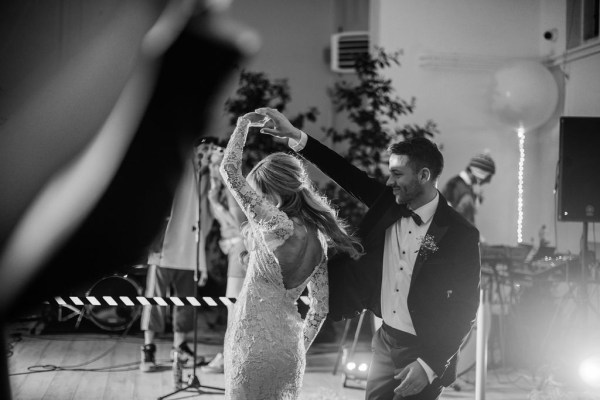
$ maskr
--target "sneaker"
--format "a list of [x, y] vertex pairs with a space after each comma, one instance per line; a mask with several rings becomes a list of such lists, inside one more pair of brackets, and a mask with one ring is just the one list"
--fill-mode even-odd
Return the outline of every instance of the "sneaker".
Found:
[[151, 372], [157, 369], [155, 358], [156, 348], [155, 344], [147, 344], [142, 346], [141, 347], [141, 357], [140, 370], [143, 372]]
[[224, 360], [223, 355], [222, 353], [218, 353], [207, 365], [201, 367], [201, 371], [207, 373], [216, 373], [216, 374], [225, 372], [224, 371]]
[[[177, 351], [178, 353], [179, 359], [183, 366], [192, 366], [193, 361], [194, 357], [194, 353], [189, 347], [186, 342], [182, 342], [177, 348], [173, 348], [171, 354], [171, 362], [174, 357], [174, 352]], [[200, 365], [204, 363], [204, 356], [196, 356], [196, 365]]]

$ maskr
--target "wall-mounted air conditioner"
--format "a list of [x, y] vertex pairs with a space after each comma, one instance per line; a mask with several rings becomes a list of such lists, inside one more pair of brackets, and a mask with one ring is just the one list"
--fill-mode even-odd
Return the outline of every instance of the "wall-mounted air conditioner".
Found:
[[358, 55], [369, 53], [369, 36], [368, 32], [362, 31], [353, 31], [351, 32], [343, 32], [331, 35], [331, 67], [332, 71], [340, 73], [351, 73], [355, 72], [354, 65], [355, 60]]

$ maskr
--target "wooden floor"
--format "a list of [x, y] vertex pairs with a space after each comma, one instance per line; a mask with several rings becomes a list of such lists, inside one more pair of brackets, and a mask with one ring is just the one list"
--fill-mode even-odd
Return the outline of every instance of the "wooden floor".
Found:
[[[142, 373], [138, 368], [142, 338], [140, 334], [122, 337], [106, 333], [74, 333], [34, 335], [9, 329], [9, 366], [12, 395], [14, 400], [63, 400], [76, 399], [95, 400], [156, 399], [173, 391], [172, 376], [169, 360], [170, 341], [166, 338], [158, 341], [157, 359], [161, 366], [158, 372]], [[341, 373], [332, 374], [336, 356], [337, 346], [333, 344], [317, 344], [312, 347], [307, 359], [307, 366], [301, 400], [321, 400], [364, 399], [364, 390], [360, 388], [343, 388]], [[513, 372], [509, 374], [496, 371], [489, 371], [485, 397], [489, 400], [515, 400], [528, 399], [532, 388], [531, 380], [524, 375]], [[442, 399], [475, 399], [474, 383], [460, 381], [460, 391], [449, 388], [442, 394]], [[221, 350], [222, 337], [200, 336], [198, 353], [210, 357]], [[223, 395], [210, 390], [198, 391], [192, 390], [179, 393], [168, 399], [182, 399], [201, 398], [206, 400], [223, 399]], [[197, 376], [203, 386], [224, 387], [223, 374], [207, 374], [197, 370]], [[188, 376], [192, 370], [186, 369], [183, 377]], [[474, 379], [467, 375], [466, 379]]]

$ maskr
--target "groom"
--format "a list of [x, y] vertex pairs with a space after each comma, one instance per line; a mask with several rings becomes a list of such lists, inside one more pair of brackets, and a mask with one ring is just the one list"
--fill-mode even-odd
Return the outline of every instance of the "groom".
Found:
[[270, 117], [275, 128], [263, 128], [261, 132], [288, 139], [290, 147], [317, 166], [344, 189], [370, 208], [357, 231], [366, 254], [357, 261], [342, 257], [334, 258], [329, 262], [330, 302], [330, 315], [333, 319], [352, 318], [367, 308], [383, 320], [382, 326], [376, 333], [372, 342], [373, 355], [367, 383], [366, 399], [370, 400], [410, 398], [416, 400], [433, 400], [438, 398], [444, 386], [449, 386], [456, 378], [457, 352], [475, 320], [479, 299], [480, 268], [479, 237], [478, 230], [450, 207], [437, 189], [437, 180], [443, 168], [443, 157], [436, 145], [424, 138], [412, 139], [390, 146], [389, 177], [386, 186], [371, 178], [336, 153], [296, 128], [277, 109], [261, 108], [256, 111]]

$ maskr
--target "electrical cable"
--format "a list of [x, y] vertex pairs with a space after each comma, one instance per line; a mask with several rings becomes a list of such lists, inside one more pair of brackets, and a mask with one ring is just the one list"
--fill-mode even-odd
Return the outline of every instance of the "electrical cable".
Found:
[[[89, 360], [78, 364], [62, 366], [50, 364], [40, 365], [32, 365], [27, 368], [28, 372], [14, 373], [9, 374], [9, 376], [23, 375], [36, 373], [58, 371], [69, 371], [92, 372], [116, 372], [133, 370], [133, 365], [139, 365], [139, 362], [122, 364], [97, 368], [90, 368], [86, 369], [81, 367], [88, 365], [99, 360], [112, 352], [127, 334], [137, 319], [131, 321], [122, 334], [117, 337], [115, 342], [111, 347]], [[124, 367], [131, 367], [128, 369], [113, 371], [114, 368], [122, 368]]]
[[14, 347], [15, 343], [22, 341], [22, 335], [17, 333], [18, 334], [11, 334], [10, 336], [12, 340], [7, 344], [6, 354], [7, 358], [13, 357], [14, 353]]

